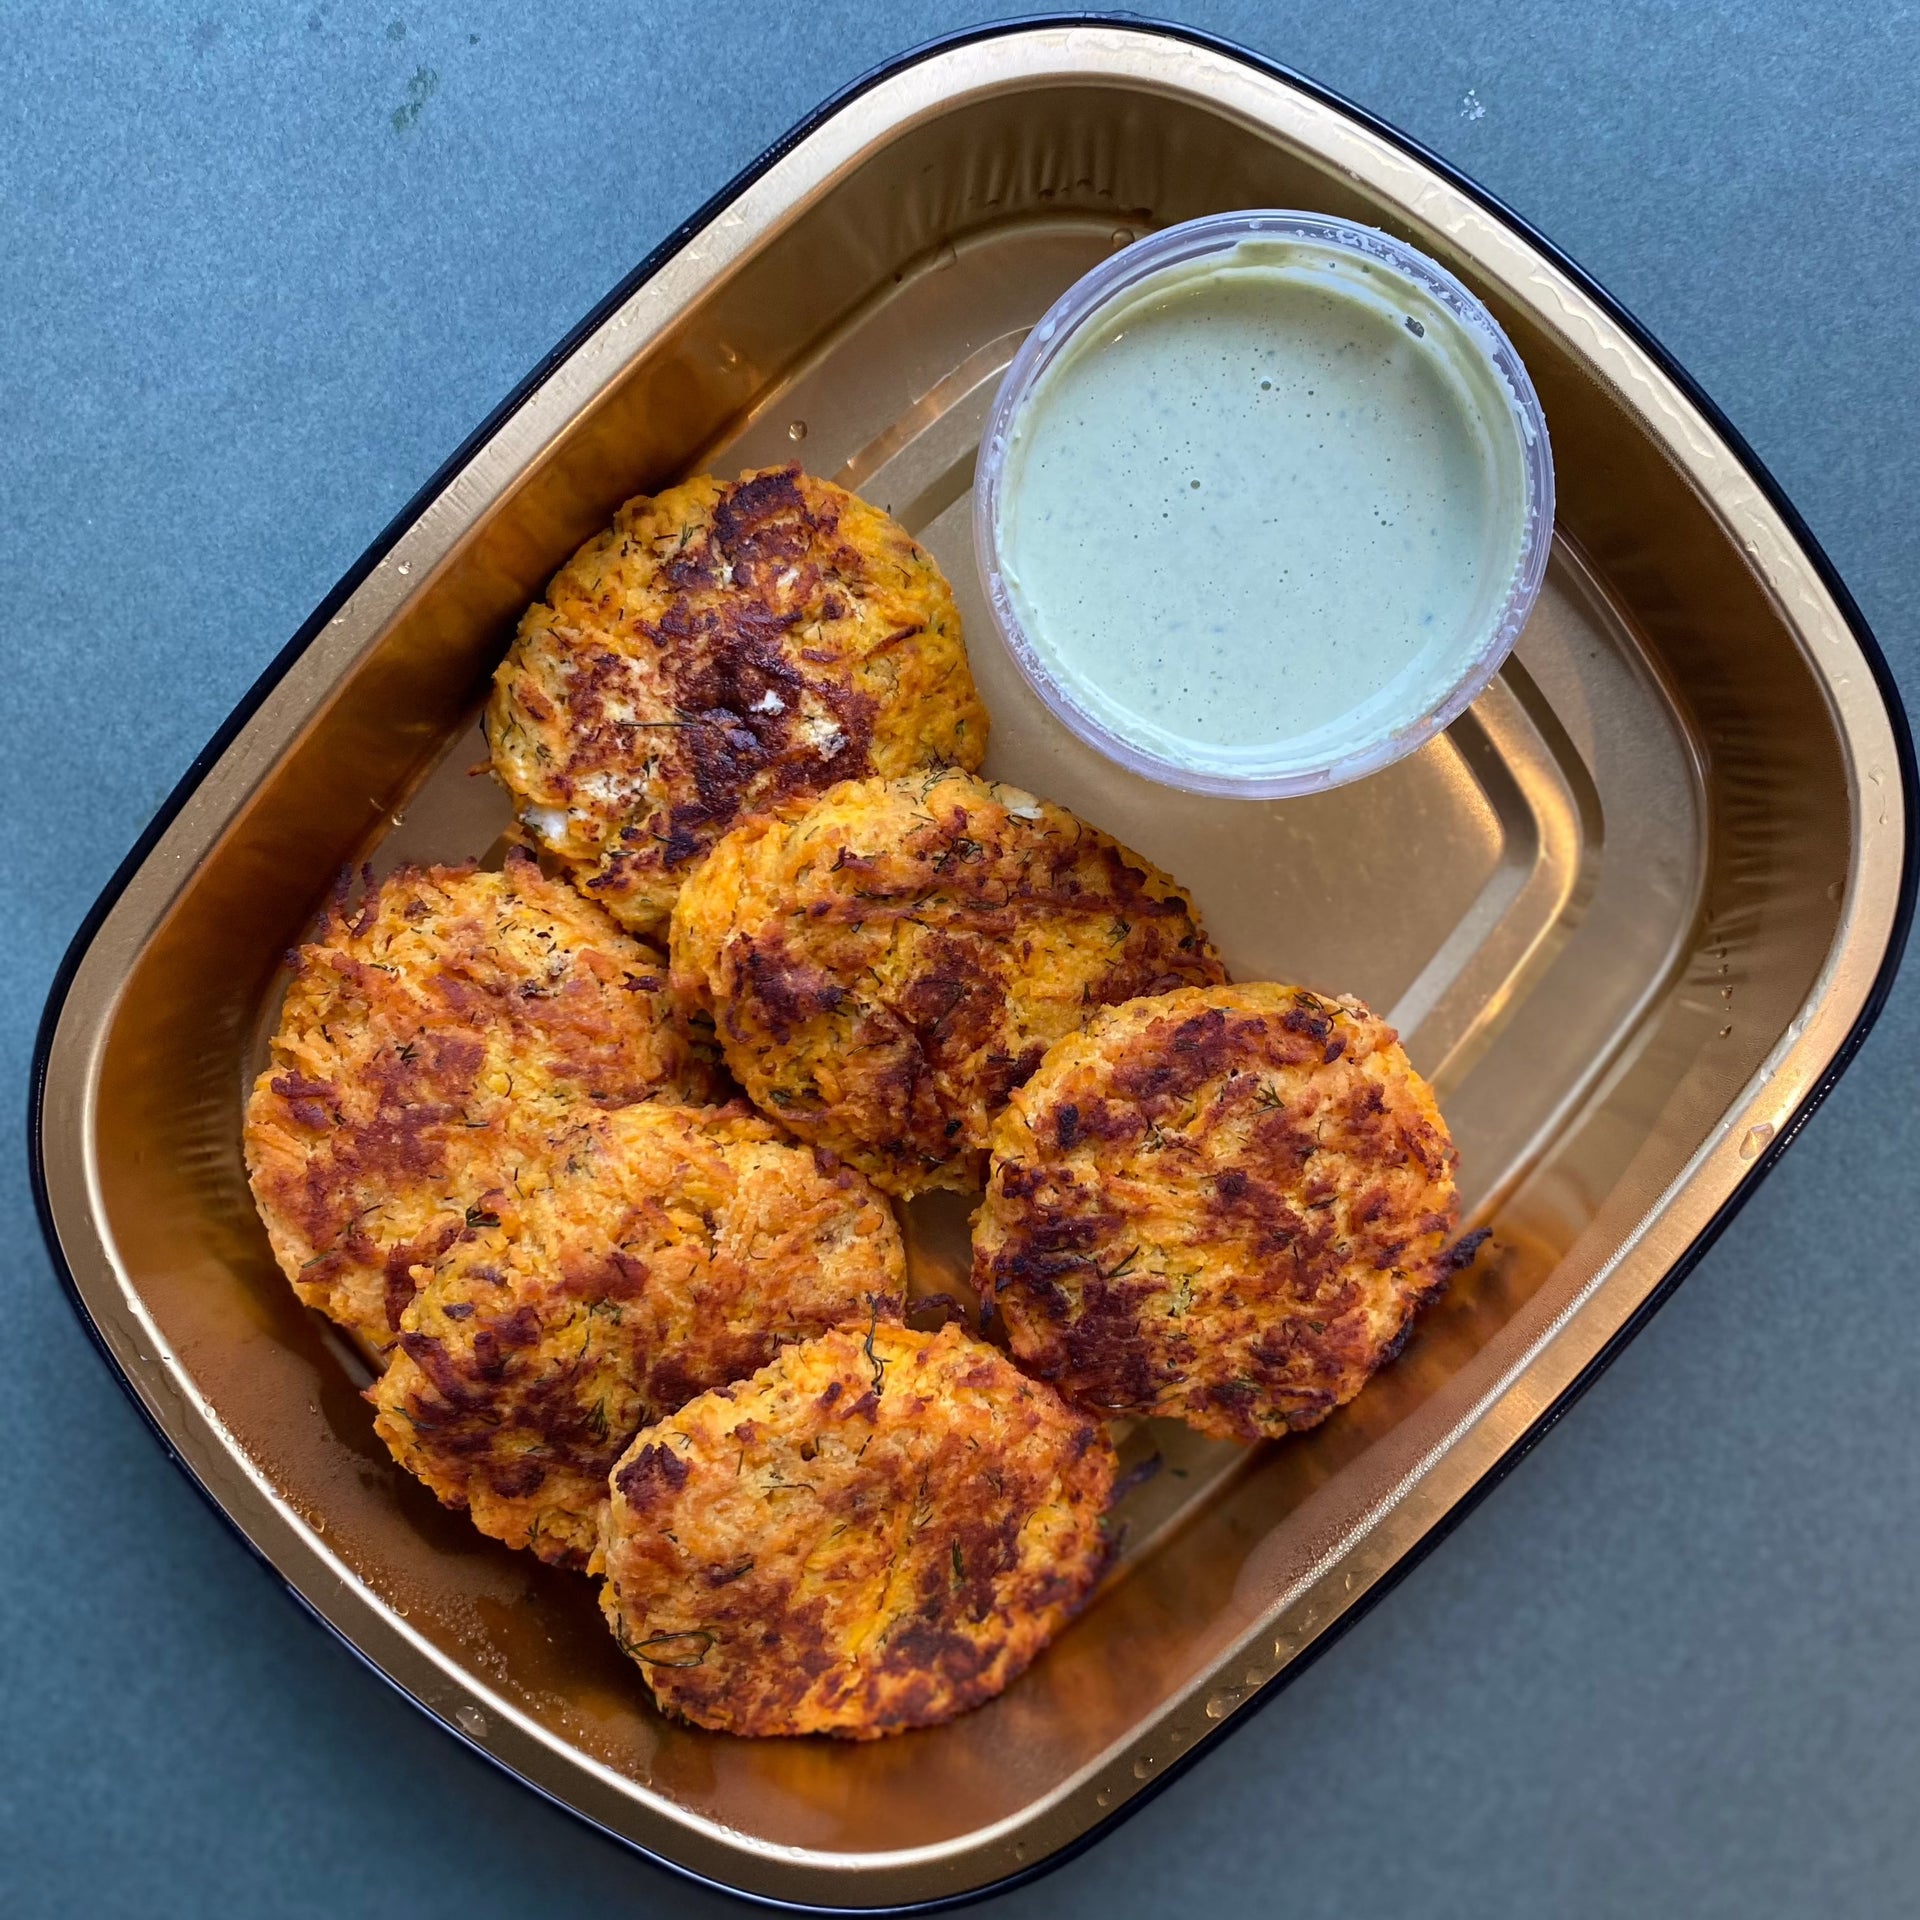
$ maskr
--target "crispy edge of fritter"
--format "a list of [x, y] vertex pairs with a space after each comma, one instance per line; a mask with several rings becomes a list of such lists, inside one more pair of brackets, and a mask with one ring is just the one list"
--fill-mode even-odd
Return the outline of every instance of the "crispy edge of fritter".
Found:
[[727, 1063], [755, 1103], [794, 1130], [850, 1160], [895, 1195], [976, 1188], [984, 1171], [991, 1121], [1052, 1042], [1095, 1007], [1181, 984], [1214, 984], [1225, 977], [1190, 895], [1151, 862], [1061, 806], [951, 768], [918, 779], [854, 781], [744, 824], [722, 840], [684, 888], [670, 928], [674, 987], [688, 1004], [712, 1010]]
[[[580, 547], [526, 614], [497, 673], [485, 723], [495, 772], [532, 835], [623, 923], [649, 935], [663, 929], [686, 872], [728, 827], [789, 797], [867, 773], [893, 775], [930, 762], [977, 767], [985, 755], [990, 722], [973, 682], [957, 607], [941, 569], [896, 520], [867, 501], [792, 465], [748, 471], [729, 483], [707, 475], [623, 504], [612, 525]], [[644, 714], [633, 703], [635, 657], [662, 681]], [[516, 733], [548, 749], [541, 779], [511, 742]], [[657, 640], [655, 652], [637, 655], [634, 622]], [[557, 687], [563, 657], [587, 663], [584, 683], [577, 668]], [[622, 602], [618, 619], [601, 605], [610, 593]]]
[[[974, 1285], [1003, 1321], [1019, 1362], [1097, 1412], [1173, 1415], [1216, 1437], [1250, 1440], [1317, 1425], [1400, 1350], [1417, 1312], [1478, 1249], [1480, 1234], [1448, 1247], [1457, 1222], [1456, 1155], [1432, 1095], [1389, 1029], [1356, 1000], [1331, 1000], [1290, 986], [1256, 985], [1186, 990], [1112, 1009], [1054, 1048], [996, 1125], [992, 1172], [975, 1227]], [[1240, 1290], [1286, 1261], [1284, 1292], [1264, 1305]], [[1329, 1153], [1329, 1124], [1347, 1137]]]
[[716, 1730], [752, 1735], [830, 1734], [862, 1741], [947, 1720], [998, 1694], [1029, 1665], [1086, 1600], [1112, 1550], [1103, 1520], [1114, 1489], [1114, 1453], [1105, 1429], [956, 1326], [932, 1335], [875, 1326], [844, 1328], [786, 1352], [751, 1380], [695, 1401], [637, 1438], [612, 1475], [602, 1610], [666, 1712]]
[[905, 1294], [904, 1245], [890, 1206], [858, 1173], [802, 1146], [738, 1102], [727, 1108], [631, 1107], [594, 1118], [567, 1146], [565, 1164], [540, 1170], [550, 1183], [525, 1194], [502, 1188], [434, 1267], [415, 1270], [421, 1289], [403, 1315], [398, 1352], [365, 1396], [376, 1409], [375, 1429], [397, 1462], [486, 1535], [552, 1563], [596, 1570], [609, 1471], [636, 1432], [702, 1393], [757, 1371], [786, 1345], [858, 1316], [897, 1321]]

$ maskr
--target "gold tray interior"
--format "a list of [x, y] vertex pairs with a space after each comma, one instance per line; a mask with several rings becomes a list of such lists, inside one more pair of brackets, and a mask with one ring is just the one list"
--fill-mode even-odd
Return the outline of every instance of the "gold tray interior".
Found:
[[[1371, 179], [1216, 102], [1173, 42], [1107, 74], [1085, 57], [1006, 73], [1005, 41], [969, 50], [937, 101], [909, 102], [747, 233], [682, 258], [694, 297], [613, 345], [605, 383], [530, 400], [339, 615], [357, 646], [294, 670], [202, 790], [204, 858], [161, 879], [166, 907], [130, 954], [94, 1055], [88, 1118], [94, 1207], [163, 1367], [138, 1382], [151, 1401], [192, 1400], [230, 1453], [229, 1510], [270, 1506], [308, 1534], [301, 1585], [431, 1705], [596, 1818], [698, 1869], [760, 1892], [861, 1904], [962, 1889], [1037, 1858], [1123, 1800], [1277, 1674], [1408, 1544], [1370, 1545], [1380, 1519], [1524, 1363], [1701, 1147], [1802, 1007], [1837, 936], [1852, 851], [1850, 771], [1818, 676], [1707, 501], [1564, 333], [1482, 273], [1470, 244], [1414, 211], [1397, 172]], [[867, 1746], [730, 1740], [663, 1722], [599, 1623], [588, 1584], [486, 1543], [390, 1464], [358, 1396], [359, 1363], [290, 1297], [252, 1212], [239, 1154], [239, 1110], [280, 994], [279, 961], [342, 863], [487, 855], [508, 822], [473, 726], [477, 697], [522, 605], [621, 499], [688, 473], [794, 458], [899, 514], [954, 580], [995, 731], [987, 770], [1070, 805], [1185, 880], [1236, 974], [1356, 992], [1390, 1015], [1441, 1092], [1462, 1156], [1465, 1204], [1495, 1239], [1390, 1370], [1318, 1432], [1249, 1454], [1151, 1426], [1127, 1443], [1164, 1466], [1127, 1498], [1125, 1560], [1096, 1603], [1005, 1698], [947, 1728]], [[1492, 303], [1534, 372], [1555, 439], [1561, 527], [1545, 593], [1508, 670], [1444, 739], [1371, 781], [1307, 800], [1250, 804], [1179, 795], [1128, 776], [1064, 734], [1023, 686], [990, 630], [971, 559], [968, 488], [986, 407], [1024, 331], [1077, 275], [1146, 227], [1245, 204], [1310, 208], [1384, 224], [1441, 257]], [[949, 1288], [965, 1256], [965, 1207], [933, 1203], [911, 1219], [919, 1284]]]

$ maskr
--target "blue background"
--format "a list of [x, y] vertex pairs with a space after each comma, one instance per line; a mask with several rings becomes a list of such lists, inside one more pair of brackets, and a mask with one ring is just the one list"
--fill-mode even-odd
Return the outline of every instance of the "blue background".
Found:
[[[6, 889], [0, 990], [7, 1363], [0, 1415], [0, 1908], [29, 1915], [712, 1913], [738, 1910], [626, 1855], [494, 1774], [384, 1689], [289, 1605], [153, 1445], [74, 1322], [39, 1247], [19, 1139], [31, 1033], [61, 951], [97, 891], [204, 740], [335, 579], [478, 419], [654, 243], [829, 90], [920, 38], [991, 14], [960, 5], [438, 7], [332, 1], [278, 8], [7, 7], [0, 29], [0, 605]], [[1920, 974], [1910, 970], [1859, 1065], [1721, 1244], [1598, 1388], [1438, 1553], [1279, 1701], [1088, 1857], [992, 1909], [1011, 1914], [1880, 1914], [1913, 1910], [1920, 1887], [1920, 1452], [1912, 1413], [1914, 1105]], [[1637, 312], [1715, 397], [1781, 480], [1855, 592], [1911, 697], [1920, 680], [1914, 546], [1920, 304], [1920, 21], [1909, 7], [1321, 3], [1185, 6], [1181, 16], [1295, 65], [1430, 143], [1537, 224]]]

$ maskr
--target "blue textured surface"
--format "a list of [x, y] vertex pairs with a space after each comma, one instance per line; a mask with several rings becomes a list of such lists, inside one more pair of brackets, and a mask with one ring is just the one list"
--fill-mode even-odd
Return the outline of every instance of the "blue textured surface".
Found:
[[[39, 1248], [19, 1137], [30, 1036], [59, 954], [96, 892], [208, 734], [365, 543], [536, 358], [669, 229], [830, 89], [918, 38], [989, 15], [962, 6], [438, 8], [5, 9], [0, 46], [0, 652], [12, 750], [1, 757], [10, 909], [0, 990], [9, 1383], [0, 1398], [0, 1907], [23, 1916], [731, 1912], [546, 1808], [438, 1734], [290, 1607], [152, 1445], [71, 1317]], [[1282, 1699], [1092, 1854], [994, 1910], [1023, 1914], [1887, 1914], [1912, 1910], [1920, 1883], [1919, 1448], [1905, 1419], [1919, 1338], [1909, 1306], [1920, 973], [1909, 972], [1860, 1064], [1716, 1251], [1595, 1391], [1440, 1551]], [[1911, 337], [1920, 302], [1920, 20], [1910, 8], [1408, 4], [1193, 5], [1182, 16], [1300, 67], [1426, 140], [1532, 219], [1631, 306], [1717, 399], [1784, 483], [1857, 596], [1911, 696], [1920, 679], [1914, 528], [1920, 410]]]

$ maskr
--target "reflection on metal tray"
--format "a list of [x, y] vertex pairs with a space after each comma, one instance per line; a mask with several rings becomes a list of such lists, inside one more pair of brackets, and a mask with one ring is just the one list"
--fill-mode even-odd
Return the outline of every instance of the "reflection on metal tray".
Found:
[[[946, 1898], [1032, 1868], [1104, 1822], [1278, 1680], [1508, 1459], [1621, 1335], [1825, 1083], [1869, 1014], [1904, 931], [1907, 747], [1870, 650], [1762, 484], [1617, 314], [1461, 184], [1311, 89], [1181, 35], [1109, 24], [998, 30], [912, 60], [828, 113], [620, 298], [471, 450], [324, 616], [90, 931], [49, 1031], [40, 1137], [47, 1216], [84, 1311], [183, 1461], [290, 1583], [370, 1660], [466, 1738], [584, 1815], [687, 1870], [761, 1897], [850, 1908]], [[482, 854], [507, 824], [472, 728], [478, 692], [521, 604], [623, 497], [688, 472], [794, 458], [888, 506], [931, 547], [957, 586], [995, 730], [988, 770], [1070, 805], [1183, 878], [1236, 973], [1359, 993], [1392, 1017], [1448, 1107], [1469, 1210], [1494, 1228], [1493, 1249], [1358, 1402], [1313, 1434], [1248, 1454], [1154, 1423], [1127, 1436], [1129, 1460], [1162, 1462], [1127, 1498], [1125, 1560], [1088, 1612], [1006, 1697], [952, 1726], [865, 1747], [733, 1740], [662, 1722], [598, 1623], [587, 1584], [486, 1543], [390, 1465], [356, 1396], [354, 1364], [289, 1297], [251, 1212], [238, 1155], [239, 1107], [277, 1001], [276, 962], [341, 862]], [[1386, 224], [1442, 259], [1493, 306], [1541, 388], [1560, 462], [1560, 532], [1546, 590], [1509, 668], [1443, 740], [1367, 782], [1303, 801], [1227, 803], [1144, 785], [1055, 726], [998, 649], [975, 586], [966, 520], [976, 444], [995, 385], [1028, 327], [1077, 274], [1148, 227], [1238, 204], [1302, 206]], [[965, 1270], [967, 1203], [947, 1196], [910, 1209], [916, 1285], [950, 1291]]]

